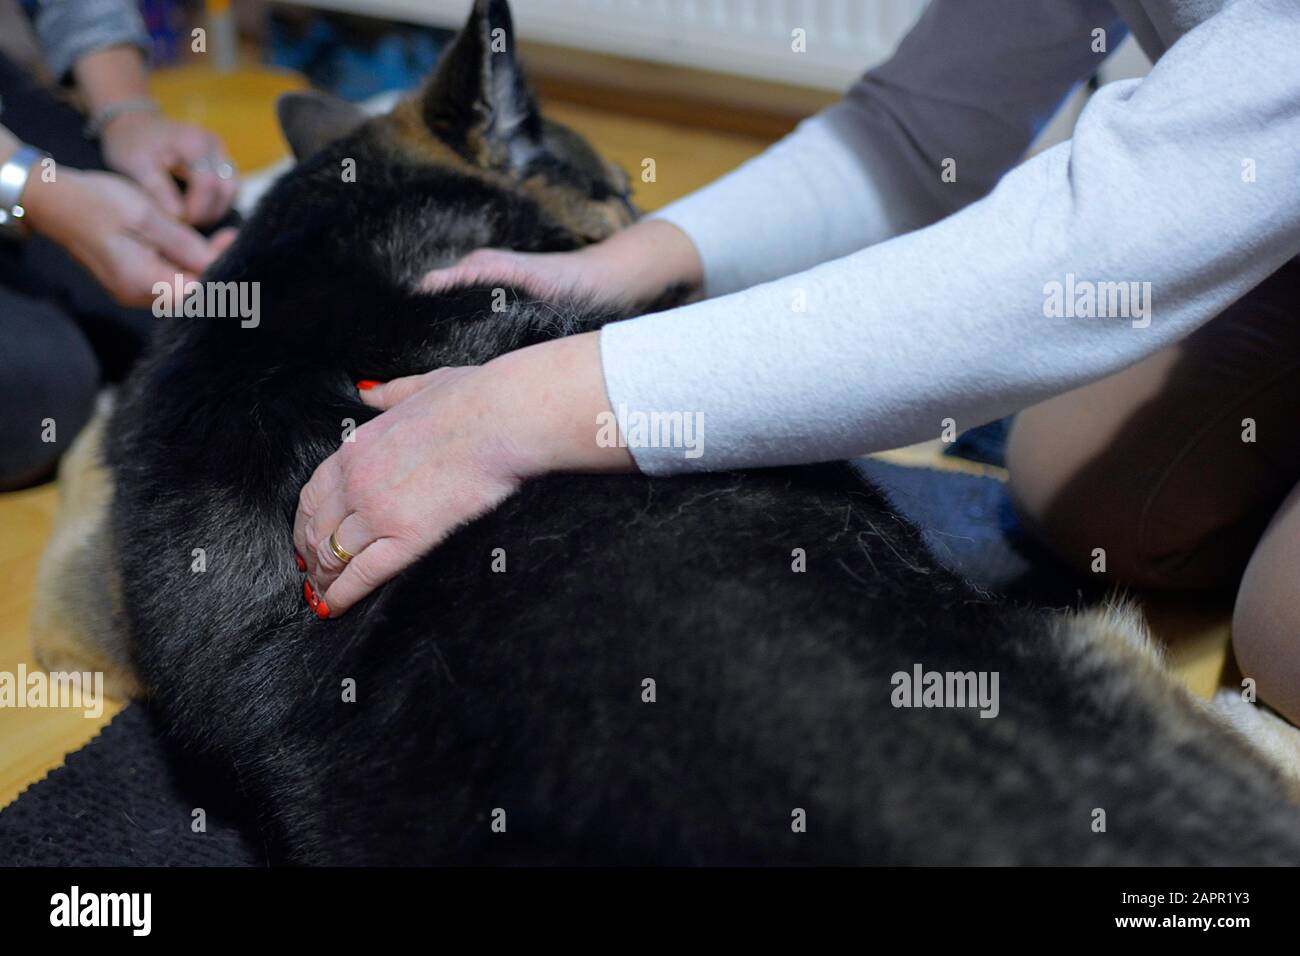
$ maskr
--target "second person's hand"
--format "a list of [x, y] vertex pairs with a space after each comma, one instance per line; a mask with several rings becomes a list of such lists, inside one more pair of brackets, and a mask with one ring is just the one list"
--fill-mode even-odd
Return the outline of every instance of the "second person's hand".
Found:
[[[103, 155], [108, 167], [135, 180], [168, 215], [196, 226], [209, 226], [221, 220], [232, 206], [238, 189], [234, 168], [219, 137], [202, 128], [177, 122], [153, 113], [126, 113], [112, 120], [102, 133]], [[183, 197], [172, 177], [185, 182]]]
[[234, 230], [224, 230], [209, 239], [164, 213], [138, 186], [120, 175], [59, 167], [52, 183], [33, 176], [23, 197], [30, 227], [59, 245], [97, 278], [117, 302], [130, 307], [148, 306], [154, 299], [153, 286], [159, 282], [171, 283], [179, 273], [185, 282], [193, 280], [234, 240]]

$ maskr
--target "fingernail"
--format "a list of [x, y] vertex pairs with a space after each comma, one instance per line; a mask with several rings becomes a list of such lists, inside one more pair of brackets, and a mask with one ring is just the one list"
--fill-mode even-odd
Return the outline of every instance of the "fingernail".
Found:
[[384, 383], [374, 380], [361, 380], [356, 383], [357, 390], [367, 391], [383, 384]]
[[319, 619], [327, 619], [329, 616], [329, 608], [324, 600], [320, 600], [314, 608]]
[[312, 587], [309, 581], [304, 581], [303, 591], [304, 597], [310, 606], [314, 608], [317, 606], [319, 600]]
[[295, 551], [295, 559], [299, 572], [306, 572], [306, 566], [305, 561], [301, 555]]

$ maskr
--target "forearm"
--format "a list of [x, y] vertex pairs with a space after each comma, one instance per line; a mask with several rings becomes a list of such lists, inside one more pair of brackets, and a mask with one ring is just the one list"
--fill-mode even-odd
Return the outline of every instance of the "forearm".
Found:
[[80, 58], [73, 66], [72, 73], [84, 100], [88, 114], [93, 115], [105, 106], [150, 95], [144, 58], [136, 47], [128, 45], [119, 45], [94, 51]]
[[697, 298], [703, 287], [703, 267], [697, 248], [689, 236], [672, 222], [652, 218], [642, 220], [599, 243], [585, 248], [578, 253], [590, 259], [587, 266], [591, 274], [615, 277], [620, 290], [632, 305], [653, 300], [674, 286], [681, 285], [687, 290], [686, 300]]
[[602, 435], [610, 435], [607, 416], [612, 414], [600, 362], [599, 331], [543, 343], [506, 354], [484, 366], [490, 377], [491, 405], [509, 417], [508, 427], [499, 430], [508, 436], [501, 451], [510, 463], [509, 469], [521, 478], [552, 472], [617, 472], [634, 470], [632, 456], [617, 442], [602, 441]]
[[[633, 449], [640, 469], [654, 473], [838, 459], [934, 436], [948, 417], [964, 429], [1118, 370], [1186, 336], [1300, 251], [1300, 211], [1293, 192], [1300, 174], [1300, 83], [1292, 59], [1300, 43], [1300, 11], [1281, 0], [1242, 0], [1177, 43], [1143, 83], [1112, 84], [1092, 99], [1072, 140], [1015, 169], [988, 198], [933, 226], [774, 283], [658, 315], [605, 327], [601, 336], [603, 360], [611, 401], [634, 409], [701, 413], [709, 431], [704, 455], [692, 460], [671, 449]], [[1086, 282], [1130, 282], [1154, 309], [1148, 326], [1139, 317], [1047, 316], [1051, 284], [1067, 284], [1073, 275]], [[1247, 159], [1259, 173], [1243, 176]]]

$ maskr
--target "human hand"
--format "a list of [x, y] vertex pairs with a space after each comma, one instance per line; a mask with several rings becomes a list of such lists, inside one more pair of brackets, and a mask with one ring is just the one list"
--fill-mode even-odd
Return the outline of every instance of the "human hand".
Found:
[[178, 273], [191, 282], [234, 240], [235, 230], [223, 230], [209, 239], [164, 214], [137, 185], [116, 174], [59, 168], [53, 182], [33, 177], [22, 197], [31, 228], [58, 244], [97, 278], [115, 299], [125, 306], [145, 306], [154, 300], [153, 286], [158, 282], [172, 283]]
[[[321, 464], [301, 492], [292, 532], [300, 569], [308, 575], [303, 594], [319, 618], [336, 617], [439, 543], [456, 527], [495, 507], [529, 478], [555, 471], [629, 471], [634, 466], [626, 448], [597, 446], [597, 414], [609, 410], [600, 364], [597, 332], [528, 347], [479, 366], [447, 368], [382, 384], [359, 382], [361, 400], [383, 413], [353, 432], [353, 438]], [[344, 560], [333, 549], [331, 539], [351, 558]]]
[[692, 241], [680, 229], [665, 220], [643, 220], [601, 242], [572, 251], [548, 253], [530, 253], [499, 249], [480, 249], [472, 252], [453, 265], [426, 273], [421, 283], [421, 290], [432, 293], [455, 286], [476, 285], [510, 285], [543, 299], [580, 298], [605, 307], [626, 307], [656, 300], [669, 288], [680, 283], [693, 293], [703, 284], [702, 266]]
[[[220, 220], [230, 209], [240, 185], [220, 137], [201, 128], [176, 122], [154, 113], [132, 112], [115, 117], [100, 134], [105, 163], [108, 167], [129, 177], [141, 186], [166, 214], [197, 226], [210, 225]], [[183, 197], [172, 176], [187, 184]]]
[[[309, 575], [303, 594], [320, 617], [337, 616], [435, 545], [455, 527], [490, 509], [515, 491], [523, 477], [501, 433], [484, 366], [445, 368], [383, 384], [359, 383], [361, 400], [384, 413], [357, 429], [352, 438], [318, 467], [301, 494], [293, 534], [301, 568]], [[344, 562], [332, 548], [336, 545], [354, 557]]]

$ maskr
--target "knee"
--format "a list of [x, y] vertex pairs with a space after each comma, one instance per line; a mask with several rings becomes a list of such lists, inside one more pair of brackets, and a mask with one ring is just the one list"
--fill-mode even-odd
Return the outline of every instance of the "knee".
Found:
[[39, 334], [15, 346], [6, 357], [0, 386], [0, 491], [17, 489], [47, 478], [92, 414], [100, 377], [97, 359], [86, 338], [75, 325], [50, 308], [52, 315], [35, 317], [48, 320], [39, 325]]
[[1077, 463], [1070, 460], [1063, 445], [1061, 428], [1040, 406], [1023, 411], [1015, 418], [1007, 440], [1006, 463], [1009, 473], [1008, 489], [1018, 513], [1030, 528], [1056, 546], [1076, 539], [1088, 516], [1079, 509], [1064, 509], [1057, 503], [1078, 472]]
[[1217, 542], [1218, 532], [1210, 526], [1198, 527], [1174, 501], [1165, 501], [1160, 490], [1134, 478], [1134, 459], [1141, 451], [1112, 444], [1079, 442], [1068, 411], [1049, 403], [1019, 414], [1008, 440], [1009, 491], [1019, 517], [1032, 536], [1072, 568], [1124, 587], [1169, 591], [1215, 588], [1230, 585], [1241, 566], [1229, 567]]
[[1300, 725], [1300, 603], [1293, 598], [1292, 564], [1275, 561], [1281, 556], [1277, 542], [1267, 538], [1248, 566], [1239, 590], [1232, 619], [1232, 649], [1242, 676], [1253, 681], [1258, 698], [1293, 723]]
[[1297, 637], [1300, 616], [1279, 608], [1277, 604], [1285, 605], [1285, 601], [1270, 605], [1257, 600], [1239, 598], [1234, 610], [1232, 624], [1232, 644], [1233, 654], [1243, 678], [1252, 681], [1258, 699], [1271, 707], [1292, 723], [1300, 726], [1300, 641]]
[[1008, 490], [1022, 523], [1039, 542], [1073, 568], [1103, 577], [1130, 579], [1147, 577], [1137, 557], [1138, 544], [1128, 523], [1114, 513], [1116, 489], [1125, 485], [1107, 471], [1104, 459], [1085, 460], [1071, 437], [1072, 431], [1051, 406], [1027, 409], [1017, 416], [1008, 439], [1006, 458], [1009, 473]]

